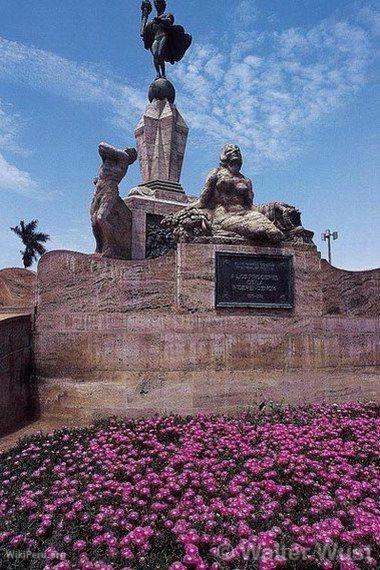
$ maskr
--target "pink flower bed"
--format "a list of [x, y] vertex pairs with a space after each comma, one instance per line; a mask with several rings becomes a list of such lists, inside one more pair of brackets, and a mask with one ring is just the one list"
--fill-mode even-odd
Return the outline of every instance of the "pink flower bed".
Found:
[[379, 408], [373, 404], [352, 403], [339, 406], [318, 406], [302, 409], [288, 409], [237, 417], [151, 418], [137, 421], [112, 420], [84, 429], [65, 429], [47, 436], [37, 435], [21, 441], [13, 450], [0, 455], [0, 566], [7, 568], [39, 568], [63, 570], [122, 569], [220, 570], [230, 568], [236, 569], [313, 568], [352, 570], [359, 568], [376, 568], [379, 558], [380, 529]]

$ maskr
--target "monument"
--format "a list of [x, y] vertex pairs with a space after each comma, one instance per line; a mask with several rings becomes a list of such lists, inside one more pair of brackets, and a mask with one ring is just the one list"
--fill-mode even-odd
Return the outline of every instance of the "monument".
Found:
[[165, 2], [156, 0], [157, 15], [149, 22], [152, 4], [143, 0], [141, 32], [145, 47], [151, 50], [156, 77], [149, 89], [147, 107], [135, 131], [142, 183], [121, 201], [117, 185], [137, 156], [132, 149], [118, 150], [103, 143], [99, 148], [104, 162], [98, 177], [91, 218], [97, 243], [97, 254], [91, 255], [67, 251], [48, 252], [38, 263], [37, 296], [33, 334], [33, 359], [42, 416], [84, 422], [110, 415], [137, 416], [158, 413], [233, 413], [269, 399], [294, 404], [327, 400], [380, 399], [378, 367], [379, 270], [371, 272], [346, 272], [322, 263], [313, 241], [313, 233], [302, 226], [300, 210], [282, 201], [256, 206], [251, 181], [241, 173], [243, 162], [241, 150], [233, 143], [223, 147], [219, 165], [210, 172], [199, 198], [190, 198], [182, 187], [180, 178], [189, 130], [175, 103], [175, 88], [166, 77], [166, 63], [180, 61], [191, 43], [191, 38], [166, 10]]

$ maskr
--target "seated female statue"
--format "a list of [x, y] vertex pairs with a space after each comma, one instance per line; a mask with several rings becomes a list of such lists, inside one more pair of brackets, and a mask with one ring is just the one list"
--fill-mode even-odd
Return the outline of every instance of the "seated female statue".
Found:
[[198, 200], [190, 206], [193, 208], [206, 209], [211, 219], [213, 235], [230, 233], [239, 235], [250, 240], [263, 241], [268, 241], [272, 243], [278, 243], [284, 239], [284, 235], [266, 216], [259, 212], [253, 203], [253, 193], [252, 182], [240, 172], [243, 162], [241, 151], [237, 145], [228, 144], [223, 147], [220, 159], [220, 166], [212, 170], [209, 174], [202, 192]]

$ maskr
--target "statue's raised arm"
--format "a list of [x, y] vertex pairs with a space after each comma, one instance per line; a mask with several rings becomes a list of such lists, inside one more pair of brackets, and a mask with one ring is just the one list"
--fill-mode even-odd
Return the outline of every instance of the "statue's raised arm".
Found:
[[166, 8], [166, 0], [154, 0], [154, 4], [158, 15], [148, 22], [149, 16], [152, 10], [152, 6], [149, 0], [143, 0], [141, 7], [142, 14], [141, 27], [141, 35], [143, 39], [145, 48], [152, 52], [154, 64], [157, 74], [156, 79], [166, 78], [166, 71], [165, 66], [166, 62], [173, 64], [180, 61], [184, 56], [192, 41], [191, 35], [185, 32], [184, 28], [178, 25], [174, 25], [174, 15], [165, 12]]
[[141, 25], [140, 36], [144, 38], [145, 31], [149, 16], [152, 11], [152, 6], [149, 0], [144, 0], [142, 1], [141, 10], [142, 14], [141, 21]]

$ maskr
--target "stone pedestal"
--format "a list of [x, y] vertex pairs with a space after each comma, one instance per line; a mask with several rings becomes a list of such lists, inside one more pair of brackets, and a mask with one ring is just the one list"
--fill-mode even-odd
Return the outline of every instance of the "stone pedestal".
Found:
[[191, 200], [184, 192], [178, 193], [171, 193], [170, 191], [159, 189], [155, 190], [145, 187], [139, 187], [132, 190], [125, 200], [126, 204], [132, 213], [132, 220], [131, 251], [133, 260], [143, 260], [146, 256], [146, 248], [147, 228], [151, 220], [156, 220], [157, 225], [163, 217], [172, 213], [180, 210], [189, 204]]
[[[308, 402], [357, 400], [361, 399], [380, 400], [378, 331], [379, 327], [379, 287], [380, 271], [355, 273], [336, 270], [336, 278], [332, 283], [315, 248], [307, 245], [287, 245], [275, 247], [191, 244], [181, 244], [177, 251], [155, 260], [127, 261], [108, 259], [71, 252], [53, 251], [42, 257], [38, 269], [38, 293], [33, 343], [35, 370], [39, 380], [40, 407], [43, 417], [89, 420], [116, 414], [130, 417], [158, 413], [234, 413], [267, 400], [298, 404]], [[220, 309], [215, 307], [215, 261], [217, 252], [260, 255], [265, 251], [268, 255], [292, 255], [294, 267], [294, 307], [290, 309]], [[341, 299], [340, 284], [342, 279], [355, 281], [358, 287], [350, 293], [345, 291], [345, 313], [331, 315], [323, 291], [325, 282], [329, 281], [328, 298]], [[377, 308], [369, 319], [367, 309], [370, 299]]]
[[163, 217], [179, 210], [188, 205], [191, 201], [184, 191], [180, 183], [180, 178], [188, 134], [188, 126], [175, 105], [167, 100], [160, 100], [154, 99], [147, 107], [135, 131], [142, 181], [138, 187], [131, 190], [125, 201], [132, 214], [132, 260], [144, 260], [146, 256], [146, 242], [147, 226], [150, 220], [158, 224]]
[[135, 133], [142, 178], [142, 186], [147, 186], [154, 189], [166, 189], [172, 192], [183, 192], [180, 182], [180, 178], [188, 133], [188, 126], [175, 105], [166, 100], [161, 101], [154, 99], [147, 107], [145, 112], [136, 128]]

